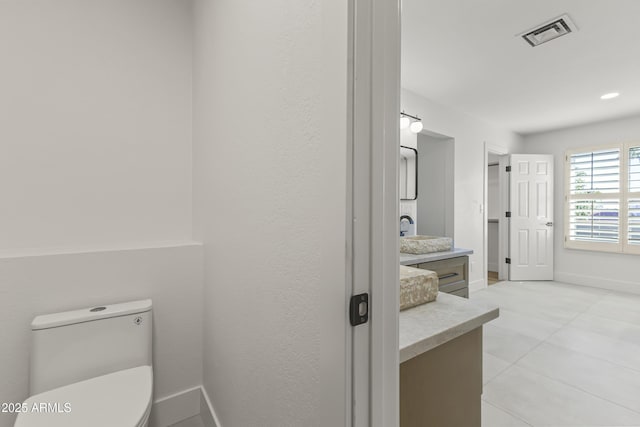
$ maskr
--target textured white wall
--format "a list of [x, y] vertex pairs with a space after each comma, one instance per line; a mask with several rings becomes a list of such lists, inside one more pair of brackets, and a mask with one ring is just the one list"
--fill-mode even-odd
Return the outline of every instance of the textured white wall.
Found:
[[411, 114], [416, 114], [423, 118], [424, 128], [439, 134], [450, 136], [455, 139], [455, 162], [454, 239], [456, 246], [474, 250], [474, 254], [470, 256], [471, 267], [470, 276], [471, 286], [476, 287], [486, 284], [483, 275], [484, 246], [483, 241], [484, 220], [482, 209], [484, 194], [484, 142], [503, 148], [509, 152], [518, 152], [521, 148], [521, 137], [513, 132], [496, 127], [460, 112], [433, 102], [407, 90], [402, 90], [402, 109]]
[[190, 2], [170, 0], [55, 0], [2, 0], [0, 4], [0, 50], [2, 57], [0, 94], [0, 251], [11, 254], [16, 249], [90, 246], [165, 240], [183, 240], [191, 237], [191, 25]]
[[200, 0], [195, 5], [194, 88], [194, 133], [196, 237], [205, 243], [205, 267], [204, 384], [223, 427], [266, 426], [340, 426], [345, 424], [346, 396], [345, 266], [347, 131], [347, 3], [311, 0], [249, 2]]
[[[196, 243], [175, 247], [8, 258], [0, 258], [0, 385], [0, 402], [21, 402], [28, 396], [29, 374], [30, 322], [37, 315], [113, 303], [149, 298], [153, 299], [154, 321], [154, 398], [159, 399], [201, 384], [202, 372], [202, 247]], [[13, 426], [13, 415], [0, 413], [0, 427]]]
[[526, 136], [524, 140], [525, 153], [538, 154], [553, 154], [555, 161], [555, 211], [554, 226], [556, 231], [554, 243], [555, 253], [554, 275], [556, 280], [593, 286], [610, 287], [640, 293], [640, 278], [638, 274], [638, 265], [640, 265], [640, 257], [636, 255], [583, 251], [564, 248], [564, 157], [566, 149], [620, 142], [640, 141], [640, 116], [602, 122], [550, 132]]

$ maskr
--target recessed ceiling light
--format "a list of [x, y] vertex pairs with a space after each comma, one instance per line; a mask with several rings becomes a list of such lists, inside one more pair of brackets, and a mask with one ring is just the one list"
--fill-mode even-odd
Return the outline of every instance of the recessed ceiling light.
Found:
[[606, 100], [615, 98], [619, 96], [620, 94], [616, 92], [611, 92], [613, 93], [608, 93], [603, 95], [600, 97], [602, 100]]

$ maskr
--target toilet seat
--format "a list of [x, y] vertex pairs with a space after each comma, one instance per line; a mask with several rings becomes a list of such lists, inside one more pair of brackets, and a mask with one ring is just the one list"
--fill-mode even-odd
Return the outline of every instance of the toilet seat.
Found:
[[[25, 402], [26, 410], [18, 415], [14, 427], [119, 427], [143, 427], [148, 420], [152, 402], [152, 389], [153, 379], [151, 366], [142, 366], [120, 371], [61, 387], [29, 397]], [[54, 404], [46, 408], [39, 406], [44, 403]]]

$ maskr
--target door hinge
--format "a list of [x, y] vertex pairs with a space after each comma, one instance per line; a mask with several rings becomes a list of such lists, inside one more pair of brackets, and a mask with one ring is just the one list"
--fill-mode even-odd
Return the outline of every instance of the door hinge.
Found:
[[368, 322], [369, 314], [369, 293], [364, 293], [352, 296], [350, 300], [349, 310], [349, 314], [351, 325], [355, 326], [366, 323]]
[[508, 218], [512, 217], [511, 216], [511, 212], [510, 211], [506, 211], [508, 212], [505, 212], [505, 216]]
[[507, 264], [511, 264], [511, 258], [506, 258], [505, 261]]
[[511, 172], [511, 166], [506, 166], [506, 172]]

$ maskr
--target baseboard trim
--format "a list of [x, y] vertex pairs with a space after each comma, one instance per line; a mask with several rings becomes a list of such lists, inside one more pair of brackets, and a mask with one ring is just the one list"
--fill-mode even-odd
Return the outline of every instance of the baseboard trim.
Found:
[[488, 271], [497, 272], [499, 272], [499, 264], [497, 263], [490, 263], [492, 262], [488, 263]]
[[222, 427], [218, 417], [215, 411], [204, 386], [200, 386], [200, 411], [201, 417], [204, 423], [205, 427]]
[[479, 279], [469, 283], [469, 293], [471, 293], [487, 288], [487, 284], [485, 280], [483, 279]]
[[149, 423], [150, 427], [167, 427], [191, 417], [198, 415], [201, 410], [201, 387], [197, 386], [159, 399], [154, 402]]
[[149, 427], [168, 427], [192, 417], [200, 415], [203, 421], [205, 427], [222, 427], [209, 398], [203, 386], [198, 386], [164, 397], [154, 401], [150, 418]]
[[609, 278], [589, 276], [563, 272], [559, 272], [555, 271], [554, 280], [560, 282], [604, 289], [629, 293], [640, 294], [640, 283], [627, 281], [613, 280]]

